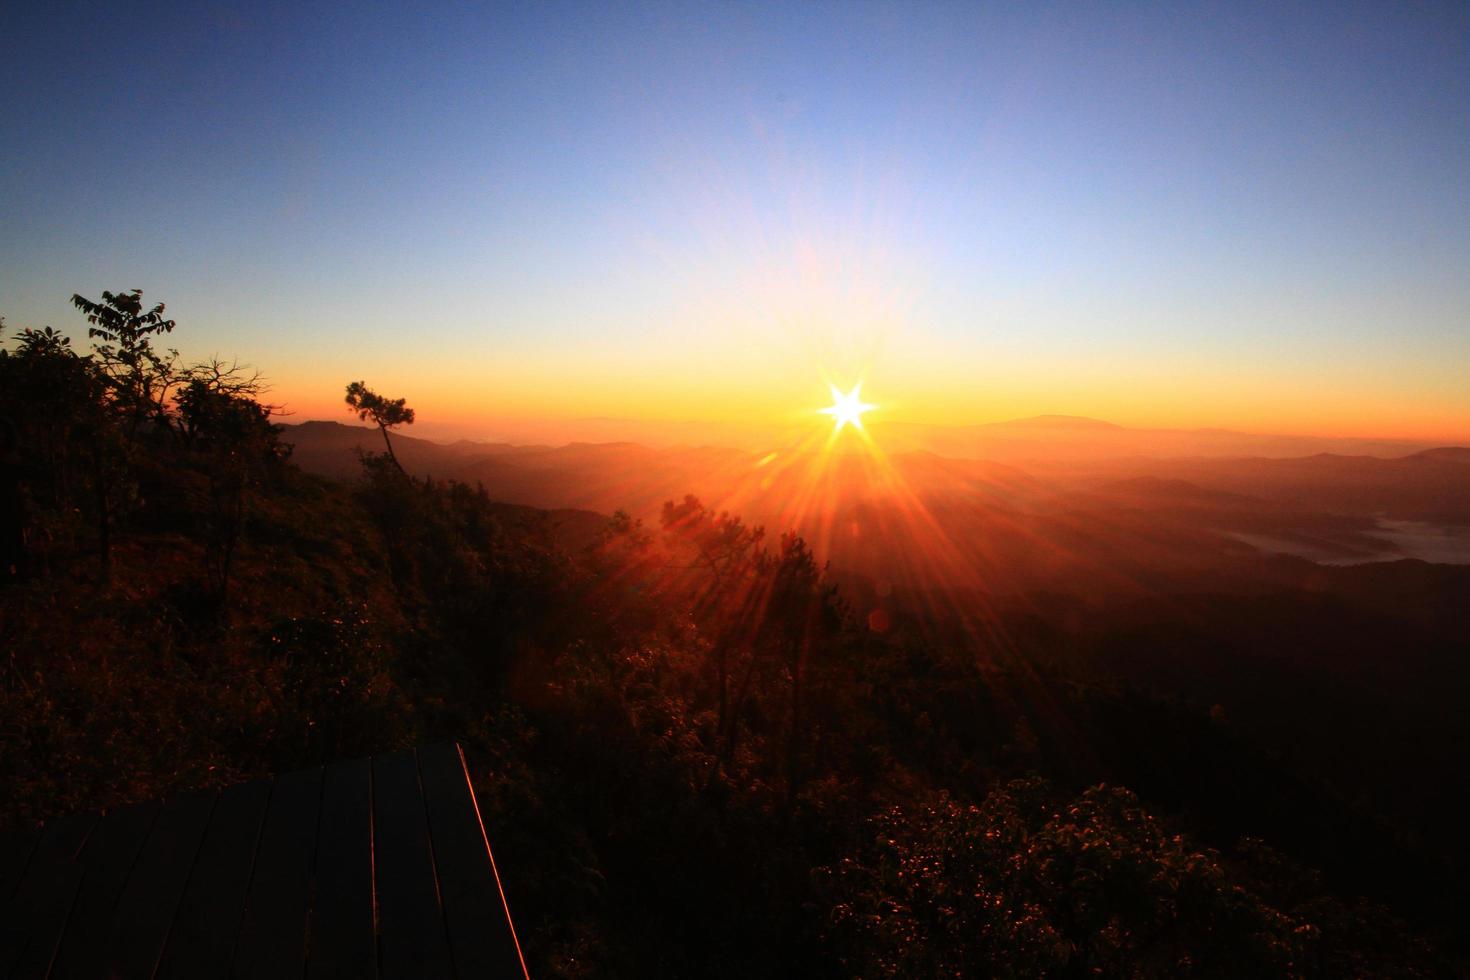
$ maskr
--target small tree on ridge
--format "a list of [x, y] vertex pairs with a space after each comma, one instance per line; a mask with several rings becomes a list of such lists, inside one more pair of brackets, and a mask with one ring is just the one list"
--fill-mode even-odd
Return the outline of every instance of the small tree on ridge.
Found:
[[393, 450], [389, 436], [388, 430], [399, 425], [412, 424], [415, 418], [414, 410], [406, 406], [406, 398], [388, 399], [371, 390], [360, 380], [347, 385], [345, 402], [361, 421], [370, 421], [378, 427], [383, 437], [389, 458], [400, 471], [404, 471]]

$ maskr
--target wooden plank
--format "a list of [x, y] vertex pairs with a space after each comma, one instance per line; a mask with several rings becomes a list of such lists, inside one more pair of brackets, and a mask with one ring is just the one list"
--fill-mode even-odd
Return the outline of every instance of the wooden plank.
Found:
[[0, 841], [0, 871], [14, 879], [13, 900], [0, 907], [0, 976], [61, 978], [102, 976], [174, 978], [233, 974], [248, 976], [525, 977], [507, 908], [461, 755], [453, 744], [281, 776], [273, 783], [245, 784], [215, 796], [194, 796], [121, 810], [100, 821], [85, 814], [54, 821], [35, 835], [15, 834]]
[[54, 980], [100, 977], [106, 973], [106, 940], [111, 932], [111, 924], [126, 883], [145, 842], [150, 835], [161, 807], [157, 801], [123, 808], [109, 814], [100, 821], [78, 859], [84, 873], [78, 894], [60, 943], [50, 975]]
[[43, 886], [40, 894], [33, 903], [30, 931], [24, 946], [9, 975], [10, 980], [43, 980], [47, 977], [83, 877], [83, 866], [76, 861], [59, 867], [54, 875]]
[[240, 977], [280, 977], [303, 974], [305, 966], [307, 917], [311, 872], [317, 834], [322, 772], [319, 768], [282, 775], [275, 780], [259, 841], [254, 870], [235, 947], [233, 974]]
[[48, 822], [44, 827], [24, 873], [5, 909], [0, 927], [0, 976], [8, 976], [24, 954], [30, 937], [43, 923], [57, 914], [57, 905], [69, 897], [58, 892], [58, 882], [70, 874], [75, 858], [99, 819], [96, 813], [70, 815]]
[[10, 900], [24, 873], [41, 833], [40, 824], [8, 830], [0, 834], [0, 906]]
[[189, 878], [159, 970], [159, 978], [189, 978], [227, 975], [244, 910], [260, 834], [271, 792], [271, 784], [267, 780], [232, 786], [221, 792]]
[[418, 758], [442, 900], [455, 970], [462, 977], [510, 978], [526, 976], [505, 901], [460, 750], [454, 743], [419, 749]]
[[216, 803], [215, 793], [183, 795], [165, 803], [122, 892], [107, 943], [106, 961], [110, 976], [150, 978], [157, 969], [192, 868]]
[[352, 978], [376, 975], [376, 938], [374, 924], [371, 760], [362, 759], [328, 766], [324, 773], [311, 909], [309, 915], [308, 978]]
[[378, 910], [380, 967], [383, 978], [433, 978], [454, 976], [440, 902], [415, 756], [411, 752], [373, 758], [374, 858]]

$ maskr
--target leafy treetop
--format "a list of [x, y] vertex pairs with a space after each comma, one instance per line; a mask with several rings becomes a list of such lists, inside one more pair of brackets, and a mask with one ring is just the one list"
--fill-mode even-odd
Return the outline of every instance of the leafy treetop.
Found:
[[378, 394], [366, 386], [365, 382], [355, 381], [347, 385], [345, 402], [361, 421], [370, 421], [378, 427], [383, 436], [388, 455], [399, 470], [403, 469], [394, 452], [387, 431], [400, 425], [413, 424], [415, 417], [415, 411], [406, 405], [406, 398], [389, 399]]

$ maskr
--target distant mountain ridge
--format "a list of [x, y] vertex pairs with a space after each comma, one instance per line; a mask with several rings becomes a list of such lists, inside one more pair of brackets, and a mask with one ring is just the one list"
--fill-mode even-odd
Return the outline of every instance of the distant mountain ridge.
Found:
[[1191, 457], [1301, 457], [1326, 452], [1347, 455], [1398, 457], [1439, 448], [1439, 444], [1415, 440], [1303, 436], [1248, 433], [1217, 429], [1135, 429], [1100, 420], [1078, 417], [1045, 415], [1032, 418], [968, 426], [939, 426], [917, 423], [875, 421], [868, 428], [890, 453], [924, 449], [949, 457], [994, 459], [1023, 465], [1048, 465], [1133, 457], [1160, 459]]
[[[893, 445], [892, 428], [873, 435], [885, 452], [883, 463], [861, 452], [840, 453], [821, 460], [809, 450], [752, 451], [714, 446], [650, 447], [631, 442], [525, 446], [462, 440], [444, 445], [397, 432], [392, 438], [397, 456], [412, 474], [484, 485], [494, 499], [523, 506], [608, 513], [620, 509], [646, 518], [655, 516], [663, 501], [694, 493], [709, 503], [775, 526], [830, 526], [853, 507], [867, 507], [883, 498], [923, 501], [930, 507], [1035, 511], [1078, 491], [1114, 506], [1149, 509], [1188, 504], [1221, 514], [1255, 508], [1367, 520], [1383, 517], [1470, 526], [1470, 447], [1430, 447], [1389, 457], [1328, 451], [1293, 457], [1105, 454], [1107, 447], [1132, 448], [1115, 440], [1139, 433], [1095, 420], [1045, 417], [996, 425], [1004, 431], [1043, 432], [1054, 454], [1021, 462], [1036, 451], [1032, 439], [992, 458]], [[285, 427], [285, 441], [294, 445], [294, 459], [306, 470], [341, 479], [359, 473], [359, 452], [382, 452], [382, 438], [375, 429], [332, 422], [309, 422]]]
[[1420, 458], [1430, 460], [1456, 462], [1470, 464], [1470, 447], [1463, 447], [1454, 446], [1450, 447], [1442, 447], [1421, 451], [1410, 458]]
[[[1098, 418], [1060, 414], [1048, 414], [983, 423], [955, 425], [886, 420], [882, 406], [864, 419], [867, 429], [889, 453], [927, 450], [951, 458], [991, 459], [1020, 465], [1132, 456], [1159, 458], [1194, 456], [1307, 456], [1324, 451], [1349, 455], [1400, 456], [1456, 444], [1457, 440], [1337, 437], [1235, 431], [1218, 428], [1135, 428]], [[710, 422], [597, 418], [562, 420], [500, 420], [476, 433], [461, 425], [441, 427], [426, 422], [421, 429], [431, 440], [456, 440], [516, 446], [561, 446], [572, 443], [632, 442], [655, 449], [703, 446], [765, 452], [805, 441], [827, 421], [813, 412], [805, 419], [795, 416], [783, 423]]]
[[[961, 427], [873, 420], [867, 426], [880, 448], [889, 453], [929, 452], [941, 457], [1044, 465], [1134, 457], [1158, 459], [1198, 457], [1235, 457], [1297, 458], [1322, 454], [1392, 458], [1421, 454], [1430, 459], [1470, 459], [1470, 448], [1420, 440], [1305, 436], [1251, 433], [1220, 429], [1133, 429], [1100, 419], [1063, 415], [1043, 415]], [[461, 439], [443, 442], [412, 435], [412, 430], [397, 432], [394, 440], [436, 456], [448, 453], [454, 458], [508, 454], [535, 454], [573, 446], [638, 446], [654, 450], [675, 448], [764, 452], [801, 441], [810, 429], [776, 429], [762, 438], [745, 433], [736, 438], [733, 428], [685, 423], [631, 423], [656, 429], [660, 439], [612, 438], [617, 420], [582, 420], [598, 429], [568, 439], [523, 441]], [[288, 429], [299, 429], [307, 454], [330, 445], [369, 448], [368, 442], [382, 442], [374, 429], [332, 421], [310, 421], [288, 425]]]
[[985, 424], [997, 428], [1016, 427], [1107, 430], [1120, 430], [1125, 427], [1113, 423], [1088, 417], [1049, 414]]

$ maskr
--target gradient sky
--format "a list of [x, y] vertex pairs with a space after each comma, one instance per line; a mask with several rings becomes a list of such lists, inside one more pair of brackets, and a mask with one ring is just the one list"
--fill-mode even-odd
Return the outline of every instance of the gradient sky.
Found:
[[264, 5], [47, 2], [0, 5], [0, 311], [11, 328], [49, 324], [85, 333], [68, 296], [138, 286], [180, 320], [175, 340], [187, 356], [234, 355], [261, 367], [299, 417], [343, 418], [341, 387], [354, 378], [411, 400], [424, 422], [492, 436], [506, 419], [580, 417], [785, 421], [822, 404], [827, 382], [857, 380], [885, 418], [966, 423], [1043, 413], [1087, 414], [1125, 424], [1460, 438], [1470, 436], [1470, 6], [1407, 4], [910, 4]]

